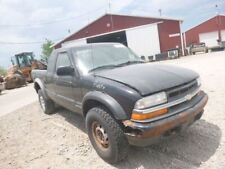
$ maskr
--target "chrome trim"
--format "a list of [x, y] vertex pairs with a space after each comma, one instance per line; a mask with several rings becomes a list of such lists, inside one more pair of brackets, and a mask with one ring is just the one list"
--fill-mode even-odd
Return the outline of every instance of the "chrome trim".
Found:
[[75, 106], [81, 109], [82, 109], [82, 103], [80, 102], [75, 101]]
[[199, 93], [200, 89], [200, 87], [193, 92], [188, 94], [184, 97], [179, 99], [172, 102], [171, 102], [157, 106], [150, 108], [141, 110], [139, 109], [134, 109], [133, 112], [140, 113], [146, 114], [144, 113], [149, 113], [162, 109], [167, 108], [180, 104], [184, 102], [192, 99], [195, 95]]

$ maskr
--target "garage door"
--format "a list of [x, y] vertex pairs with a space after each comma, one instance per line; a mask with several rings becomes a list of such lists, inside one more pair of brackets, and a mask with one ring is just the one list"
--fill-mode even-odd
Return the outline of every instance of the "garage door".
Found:
[[204, 42], [205, 43], [207, 47], [213, 47], [218, 46], [218, 41], [217, 43], [218, 37], [218, 32], [216, 31], [217, 32], [212, 32], [199, 34], [199, 38], [200, 42]]
[[222, 29], [221, 34], [222, 41], [225, 41], [225, 30], [223, 30]]
[[80, 39], [76, 40], [70, 41], [63, 43], [62, 42], [62, 47], [70, 47], [82, 45], [87, 44], [87, 43], [86, 39]]
[[100, 35], [95, 37], [89, 38], [87, 38], [87, 43], [97, 43], [110, 42], [121, 43], [127, 46], [127, 42], [126, 35], [125, 31], [121, 31], [121, 32], [110, 33], [108, 34]]
[[129, 47], [133, 50], [140, 56], [150, 56], [161, 53], [160, 52], [160, 48], [159, 37], [158, 28], [157, 24], [153, 24], [155, 25], [148, 25], [141, 27], [134, 28], [132, 29], [126, 30], [127, 42]]

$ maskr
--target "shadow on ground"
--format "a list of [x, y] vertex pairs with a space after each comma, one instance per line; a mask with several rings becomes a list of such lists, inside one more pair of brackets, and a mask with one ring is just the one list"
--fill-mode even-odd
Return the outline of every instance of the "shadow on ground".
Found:
[[[180, 168], [184, 169], [188, 168], [198, 168], [201, 164], [203, 162], [207, 161], [215, 152], [219, 145], [221, 137], [221, 131], [219, 127], [204, 120], [200, 120], [193, 124], [190, 128], [184, 132], [173, 136], [166, 139], [156, 144], [143, 148], [135, 147], [131, 147], [128, 158], [120, 163], [113, 166], [120, 169], [133, 169], [141, 167], [142, 168], [151, 168], [155, 169], [162, 168]], [[66, 119], [65, 120], [81, 130], [81, 131], [85, 132], [85, 123], [83, 117], [81, 116], [63, 109], [59, 109], [57, 112]]]
[[80, 115], [76, 113], [74, 113], [61, 107], [58, 107], [56, 111], [56, 113], [57, 113], [62, 116], [63, 116], [65, 120], [71, 124], [85, 133], [86, 133], [85, 124], [84, 118]]

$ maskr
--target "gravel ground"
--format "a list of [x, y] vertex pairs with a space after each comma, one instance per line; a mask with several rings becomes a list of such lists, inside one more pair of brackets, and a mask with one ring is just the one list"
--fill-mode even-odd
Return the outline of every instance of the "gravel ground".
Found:
[[56, 114], [49, 116], [42, 113], [37, 102], [28, 105], [10, 114], [0, 117], [0, 169], [17, 169], [21, 168], [26, 169], [59, 169], [66, 168], [70, 169], [89, 168], [117, 168], [122, 169], [128, 168], [132, 169], [137, 168], [161, 169], [159, 168], [183, 169], [196, 168], [221, 169], [225, 168], [225, 72], [225, 52], [219, 52], [217, 53], [205, 54], [187, 57], [175, 60], [160, 62], [164, 64], [171, 64], [193, 69], [201, 74], [203, 86], [201, 87], [209, 94], [209, 101], [205, 109], [205, 112], [202, 118], [183, 133], [169, 138], [157, 144], [144, 148], [132, 147], [129, 154], [128, 159], [116, 165], [110, 165], [101, 160], [92, 147], [85, 132], [84, 121], [80, 116], [63, 109], [58, 109]]

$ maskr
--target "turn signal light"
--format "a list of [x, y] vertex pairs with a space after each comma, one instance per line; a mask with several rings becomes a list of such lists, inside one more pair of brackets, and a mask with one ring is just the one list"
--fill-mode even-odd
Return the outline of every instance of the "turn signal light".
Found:
[[144, 113], [146, 114], [140, 113], [132, 113], [131, 119], [134, 120], [145, 120], [149, 119], [154, 118], [167, 113], [168, 111], [168, 109], [166, 108], [164, 109], [159, 110], [149, 113]]

